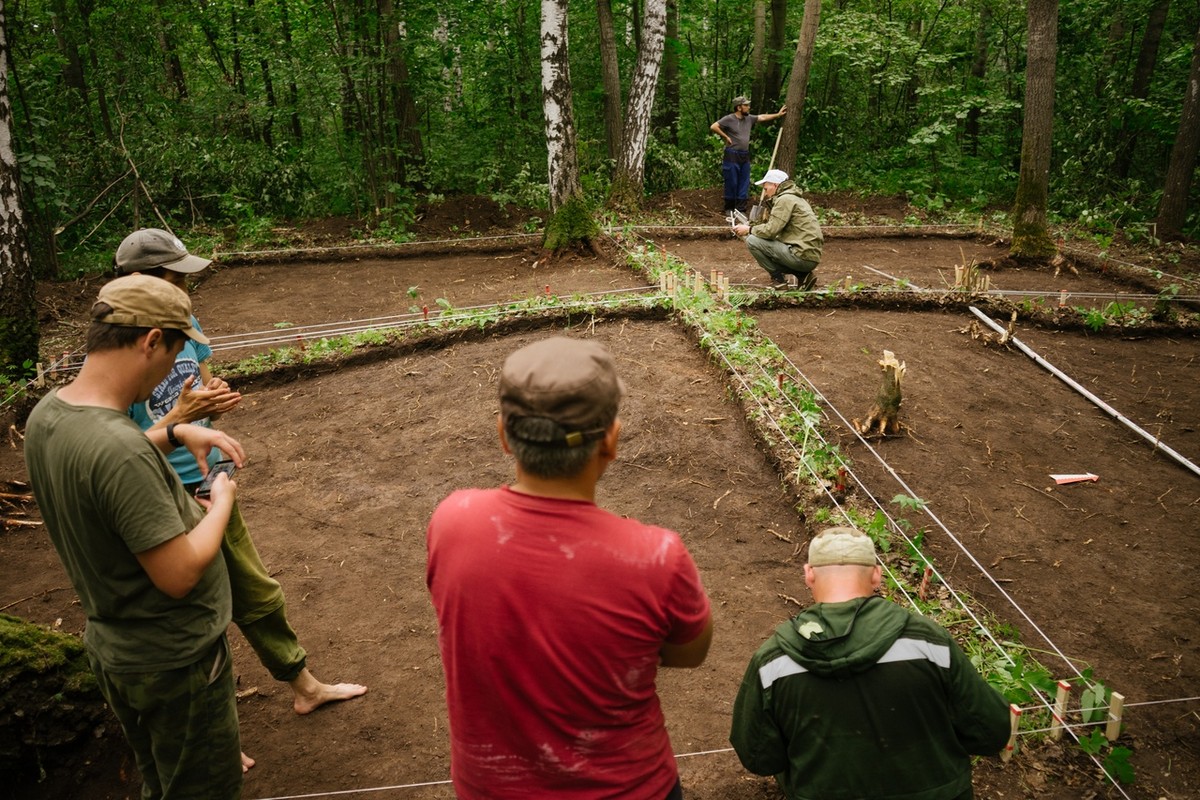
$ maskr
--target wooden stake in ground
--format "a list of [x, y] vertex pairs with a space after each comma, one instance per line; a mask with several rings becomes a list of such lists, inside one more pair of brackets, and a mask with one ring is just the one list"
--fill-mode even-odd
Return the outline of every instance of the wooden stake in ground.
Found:
[[903, 427], [899, 419], [899, 411], [902, 399], [901, 384], [907, 366], [898, 360], [891, 351], [885, 350], [882, 359], [878, 362], [883, 371], [883, 382], [875, 404], [870, 410], [865, 420], [860, 422], [856, 419], [853, 423], [857, 431], [862, 435], [883, 436], [899, 434]]

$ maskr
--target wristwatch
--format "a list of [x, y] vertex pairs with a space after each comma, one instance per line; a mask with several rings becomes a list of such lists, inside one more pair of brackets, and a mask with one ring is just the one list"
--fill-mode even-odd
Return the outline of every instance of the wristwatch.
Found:
[[169, 423], [166, 427], [166, 437], [168, 442], [172, 447], [177, 448], [182, 446], [182, 442], [175, 436], [174, 430], [177, 424], [178, 423]]

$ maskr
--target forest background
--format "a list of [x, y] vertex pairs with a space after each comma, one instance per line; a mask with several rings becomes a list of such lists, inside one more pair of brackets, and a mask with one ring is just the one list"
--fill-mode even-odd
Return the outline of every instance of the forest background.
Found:
[[[632, 157], [642, 181], [632, 201], [676, 189], [720, 186], [721, 141], [708, 130], [739, 93], [751, 96], [755, 114], [779, 110], [797, 66], [808, 71], [799, 106], [790, 108], [786, 166], [804, 189], [905, 195], [916, 210], [944, 215], [1008, 217], [1015, 207], [1028, 109], [1027, 68], [1039, 57], [1050, 66], [1053, 118], [1045, 209], [1049, 220], [1098, 239], [1200, 234], [1200, 205], [1193, 179], [1199, 126], [1194, 109], [1200, 77], [1200, 1], [1187, 0], [630, 0], [0, 0], [0, 43], [8, 68], [0, 76], [0, 152], [11, 151], [29, 258], [10, 257], [0, 270], [4, 292], [31, 291], [12, 270], [45, 279], [106, 270], [116, 243], [133, 227], [152, 225], [182, 231], [195, 251], [224, 243], [264, 241], [278, 220], [348, 215], [376, 237], [404, 239], [419, 204], [463, 194], [487, 195], [499, 202], [552, 210], [558, 133], [546, 122], [552, 99], [567, 97], [579, 193], [589, 210], [614, 205], [614, 177]], [[1181, 212], [1166, 231], [1158, 221], [1184, 146]], [[782, 124], [755, 127], [755, 179], [765, 171]], [[646, 97], [637, 89], [647, 53], [661, 41], [661, 55]], [[641, 151], [624, 124], [652, 107]], [[1033, 40], [1036, 16], [1057, 26], [1047, 43]], [[561, 14], [570, 47], [545, 26], [547, 15]], [[6, 210], [0, 256], [14, 246]], [[806, 14], [815, 36], [805, 53], [802, 33]], [[8, 372], [22, 360], [2, 347]]]

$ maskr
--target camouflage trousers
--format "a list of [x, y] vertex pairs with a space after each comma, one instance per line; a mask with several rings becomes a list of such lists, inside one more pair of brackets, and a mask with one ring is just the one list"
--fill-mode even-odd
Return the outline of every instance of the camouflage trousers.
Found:
[[186, 667], [156, 672], [134, 673], [109, 673], [89, 651], [89, 659], [102, 693], [123, 727], [143, 779], [141, 800], [236, 800], [241, 797], [242, 775], [235, 688], [228, 643], [223, 634], [203, 658]]

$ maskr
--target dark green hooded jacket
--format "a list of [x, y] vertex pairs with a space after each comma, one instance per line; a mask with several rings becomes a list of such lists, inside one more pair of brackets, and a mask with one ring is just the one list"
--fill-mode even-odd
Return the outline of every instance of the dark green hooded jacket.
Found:
[[752, 658], [735, 702], [730, 740], [744, 766], [754, 774], [775, 775], [789, 800], [959, 800], [972, 797], [970, 755], [998, 755], [1010, 734], [1009, 709], [1002, 695], [986, 683], [943, 628], [878, 596], [837, 603], [816, 604], [781, 626]]

